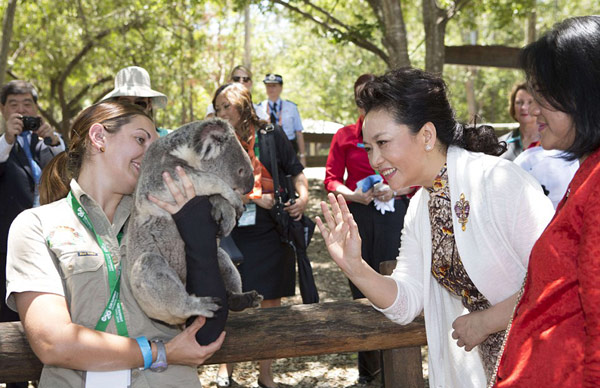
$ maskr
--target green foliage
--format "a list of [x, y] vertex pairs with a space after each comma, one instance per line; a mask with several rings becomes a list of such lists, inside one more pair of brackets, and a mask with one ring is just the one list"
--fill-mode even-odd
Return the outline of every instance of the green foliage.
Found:
[[[383, 29], [366, 0], [312, 0], [326, 14], [308, 6], [305, 0], [290, 0], [290, 4], [314, 15], [320, 20], [337, 26], [338, 31], [330, 31], [279, 5], [273, 0], [103, 0], [23, 0], [18, 4], [8, 66], [11, 75], [34, 82], [40, 92], [40, 104], [47, 118], [64, 128], [80, 109], [98, 100], [113, 87], [113, 76], [122, 67], [139, 64], [150, 72], [153, 88], [169, 95], [168, 109], [156, 111], [157, 124], [173, 129], [185, 122], [202, 118], [216, 88], [226, 81], [232, 68], [244, 61], [244, 7], [251, 2], [252, 30], [252, 69], [254, 73], [254, 97], [257, 102], [266, 98], [262, 79], [267, 72], [281, 73], [285, 80], [283, 97], [297, 103], [303, 118], [321, 119], [348, 124], [357, 118], [351, 90], [355, 79], [364, 72], [383, 73], [386, 69], [385, 63], [374, 54], [349, 42], [353, 39], [362, 39], [382, 48]], [[447, 24], [446, 45], [469, 44], [473, 32], [478, 44], [496, 44], [520, 47], [526, 43], [528, 17], [535, 3], [537, 29], [542, 32], [566, 17], [584, 14], [598, 7], [594, 0], [484, 0], [470, 2]], [[519, 71], [487, 68], [473, 68], [446, 65], [445, 77], [450, 87], [452, 102], [461, 120], [468, 121], [465, 83], [472, 79], [479, 112], [484, 121], [510, 122], [505, 101], [512, 85], [523, 78]], [[413, 66], [423, 67], [425, 51], [421, 7], [420, 2], [403, 1], [402, 6], [408, 37], [409, 53]], [[451, 7], [453, 0], [438, 1], [438, 6]], [[0, 12], [7, 6], [1, 1]]]

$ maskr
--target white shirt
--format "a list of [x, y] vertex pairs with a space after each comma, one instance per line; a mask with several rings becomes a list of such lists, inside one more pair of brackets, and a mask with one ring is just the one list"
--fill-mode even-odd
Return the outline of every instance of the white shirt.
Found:
[[[531, 249], [551, 218], [554, 212], [552, 205], [535, 180], [512, 162], [499, 158], [450, 146], [447, 155], [448, 181], [451, 193], [452, 218], [456, 245], [465, 269], [473, 283], [492, 305], [504, 300], [518, 291], [523, 283]], [[478, 388], [487, 386], [482, 362], [477, 349], [467, 352], [456, 345], [456, 341], [451, 337], [453, 321], [458, 317], [468, 313], [457, 296], [452, 295], [431, 276], [432, 241], [428, 205], [429, 194], [421, 188], [410, 202], [405, 218], [400, 250], [396, 268], [391, 276], [397, 283], [397, 294], [395, 302], [389, 307], [381, 311], [390, 319], [400, 324], [408, 324], [424, 310], [429, 356], [429, 375], [431, 388]], [[462, 194], [469, 203], [470, 211], [463, 231], [454, 207]]]
[[[0, 163], [6, 162], [15, 143], [11, 144], [8, 143], [5, 137], [5, 133], [0, 136]], [[60, 140], [58, 145], [54, 146], [50, 146], [46, 145], [43, 141], [39, 141], [36, 146], [36, 153], [46, 148], [50, 148], [54, 156], [61, 152], [65, 150], [65, 144], [61, 136], [58, 136]], [[24, 147], [23, 138], [20, 136], [16, 136], [17, 141], [21, 147]], [[30, 133], [28, 136], [28, 140], [31, 145], [31, 138], [32, 134]]]
[[533, 176], [544, 188], [552, 202], [555, 209], [563, 197], [574, 175], [579, 167], [579, 160], [567, 161], [561, 157], [564, 151], [556, 150], [545, 150], [540, 146], [535, 146], [524, 151], [513, 161]]

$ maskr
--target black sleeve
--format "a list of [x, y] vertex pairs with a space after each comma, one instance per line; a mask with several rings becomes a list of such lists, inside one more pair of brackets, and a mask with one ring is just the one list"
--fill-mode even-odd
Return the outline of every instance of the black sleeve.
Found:
[[[186, 284], [186, 290], [191, 294], [202, 297], [209, 296], [220, 298], [221, 307], [212, 318], [207, 318], [205, 325], [200, 329], [196, 335], [197, 342], [201, 345], [206, 345], [216, 340], [224, 328], [228, 313], [227, 297], [224, 283], [219, 270], [217, 256], [217, 234], [218, 228], [210, 213], [212, 207], [207, 197], [197, 196], [189, 201], [180, 211], [172, 216], [185, 245], [187, 277]], [[189, 324], [196, 317], [191, 317], [187, 323]]]
[[298, 158], [291, 143], [285, 134], [285, 132], [279, 126], [275, 126], [275, 142], [277, 149], [277, 162], [280, 169], [287, 175], [295, 176], [301, 173], [304, 168]]

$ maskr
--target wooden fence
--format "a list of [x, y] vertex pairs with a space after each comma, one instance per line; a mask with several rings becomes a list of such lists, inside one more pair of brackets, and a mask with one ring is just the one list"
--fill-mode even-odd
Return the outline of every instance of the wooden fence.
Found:
[[[422, 315], [407, 325], [397, 325], [375, 310], [365, 299], [353, 301], [342, 301], [305, 305], [296, 305], [265, 309], [253, 309], [238, 313], [230, 313], [226, 326], [227, 336], [222, 348], [209, 359], [206, 364], [233, 363], [266, 359], [283, 358], [375, 350], [383, 350], [384, 386], [396, 388], [424, 388], [422, 369], [421, 346], [426, 345], [424, 321]], [[0, 382], [36, 381], [40, 376], [42, 365], [30, 348], [20, 322], [0, 323]], [[395, 261], [381, 262], [380, 273], [390, 274], [396, 265]]]
[[[421, 316], [409, 325], [397, 325], [372, 308], [365, 300], [356, 300], [304, 305], [297, 305], [266, 309], [255, 309], [238, 313], [231, 313], [226, 326], [227, 336], [222, 348], [206, 364], [229, 363], [270, 359], [383, 349], [385, 387], [424, 387], [421, 357], [421, 346], [426, 344], [424, 322]], [[0, 323], [0, 382], [12, 382], [37, 380], [40, 376], [42, 365], [32, 351], [26, 339], [20, 322]]]

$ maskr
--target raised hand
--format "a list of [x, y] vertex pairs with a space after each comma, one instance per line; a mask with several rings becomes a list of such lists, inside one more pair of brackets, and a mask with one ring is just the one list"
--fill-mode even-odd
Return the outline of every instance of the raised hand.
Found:
[[318, 216], [316, 222], [322, 235], [328, 250], [331, 256], [336, 263], [348, 277], [352, 278], [352, 275], [362, 266], [361, 249], [361, 240], [356, 222], [354, 220], [342, 195], [335, 197], [331, 192], [328, 197], [331, 207], [331, 212], [325, 201], [321, 202], [321, 207], [326, 226]]

